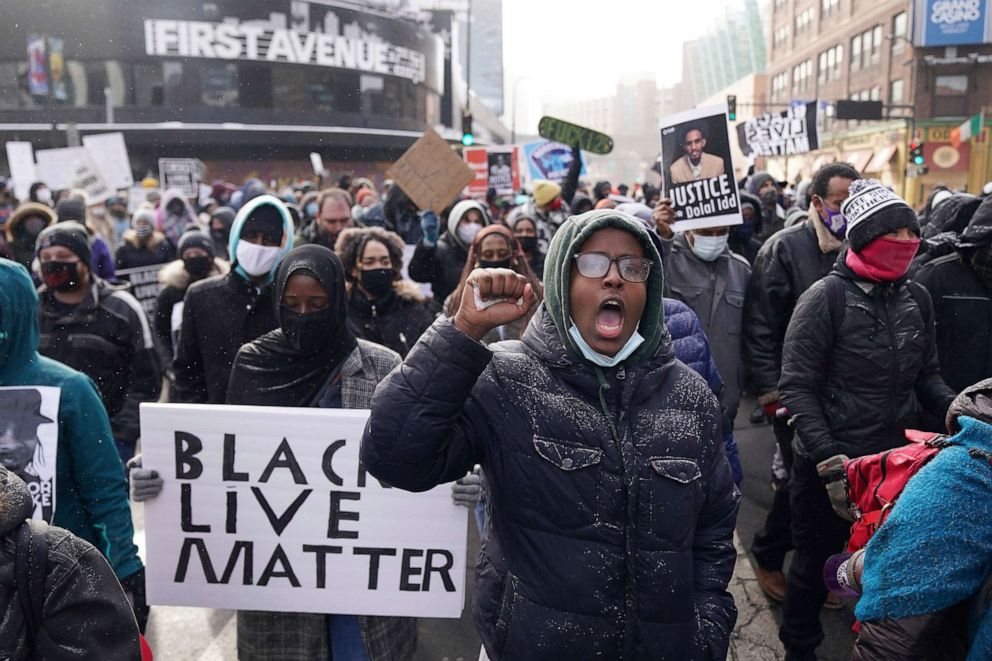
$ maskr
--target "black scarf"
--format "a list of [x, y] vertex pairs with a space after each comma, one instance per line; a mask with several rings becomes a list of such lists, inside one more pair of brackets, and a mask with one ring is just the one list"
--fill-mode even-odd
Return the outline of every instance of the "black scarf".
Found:
[[302, 272], [318, 280], [329, 295], [333, 321], [316, 352], [308, 353], [297, 349], [289, 340], [281, 327], [242, 347], [235, 362], [228, 390], [227, 404], [306, 407], [313, 403], [341, 365], [358, 343], [346, 324], [347, 312], [344, 269], [338, 257], [327, 248], [316, 245], [306, 245], [289, 252], [280, 264], [274, 284], [274, 302], [277, 317], [282, 325], [283, 313], [281, 302], [288, 281], [292, 275]]

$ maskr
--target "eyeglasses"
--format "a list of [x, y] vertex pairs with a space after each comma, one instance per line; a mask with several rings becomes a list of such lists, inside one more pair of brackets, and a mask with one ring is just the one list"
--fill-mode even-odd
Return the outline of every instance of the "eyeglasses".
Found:
[[619, 274], [623, 280], [633, 283], [643, 283], [648, 279], [653, 261], [635, 256], [624, 256], [613, 258], [604, 253], [598, 252], [576, 253], [573, 257], [580, 274], [584, 277], [594, 279], [605, 277], [611, 268], [612, 263], [617, 263]]

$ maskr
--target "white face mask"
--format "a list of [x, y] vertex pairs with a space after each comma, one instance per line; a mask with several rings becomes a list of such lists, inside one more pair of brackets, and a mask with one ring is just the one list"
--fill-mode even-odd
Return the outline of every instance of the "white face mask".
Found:
[[50, 190], [45, 188], [40, 188], [36, 190], [36, 197], [38, 201], [46, 205], [50, 205], [52, 201], [52, 195]]
[[279, 246], [263, 246], [254, 244], [247, 241], [240, 240], [236, 250], [236, 262], [248, 275], [256, 277], [269, 274], [275, 265], [281, 249]]
[[461, 223], [455, 228], [458, 236], [466, 245], [470, 245], [473, 241], [475, 237], [482, 228], [482, 225], [477, 223]]
[[693, 242], [691, 247], [694, 254], [700, 259], [704, 261], [711, 262], [717, 259], [724, 251], [727, 246], [729, 237], [729, 233], [718, 236], [708, 236], [693, 234]]
[[582, 336], [573, 320], [571, 325], [567, 331], [585, 358], [594, 364], [603, 367], [614, 367], [628, 357], [644, 342], [644, 338], [636, 330], [621, 349], [612, 357], [601, 354], [592, 349]]

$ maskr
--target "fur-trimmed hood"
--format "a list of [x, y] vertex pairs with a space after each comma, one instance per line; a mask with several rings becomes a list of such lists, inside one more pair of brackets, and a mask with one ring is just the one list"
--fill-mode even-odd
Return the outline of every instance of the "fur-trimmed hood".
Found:
[[135, 230], [131, 229], [125, 232], [122, 238], [122, 243], [125, 243], [135, 249], [141, 249], [154, 250], [166, 240], [165, 235], [156, 229], [149, 238], [148, 243], [142, 246]]
[[[159, 273], [159, 281], [162, 287], [170, 287], [178, 289], [186, 289], [190, 284], [190, 277], [182, 260], [178, 259], [166, 265]], [[226, 275], [230, 270], [230, 264], [221, 258], [215, 257], [213, 261], [213, 265], [207, 277], [218, 275]]]

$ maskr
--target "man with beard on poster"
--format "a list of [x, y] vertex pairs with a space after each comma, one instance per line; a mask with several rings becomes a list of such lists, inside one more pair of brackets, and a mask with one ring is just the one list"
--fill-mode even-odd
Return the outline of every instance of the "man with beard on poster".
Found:
[[42, 397], [37, 389], [0, 390], [0, 464], [20, 477], [27, 485], [32, 497], [35, 515], [40, 514], [46, 521], [50, 521], [53, 511], [52, 486], [51, 479], [43, 479], [34, 464], [39, 446], [38, 427], [54, 421], [41, 413]]
[[725, 173], [725, 166], [723, 158], [704, 152], [707, 143], [706, 132], [703, 126], [692, 124], [686, 128], [680, 143], [685, 154], [671, 165], [670, 172], [671, 185], [718, 177]]

